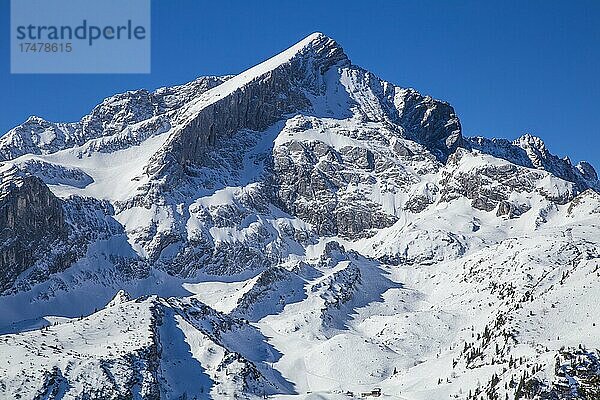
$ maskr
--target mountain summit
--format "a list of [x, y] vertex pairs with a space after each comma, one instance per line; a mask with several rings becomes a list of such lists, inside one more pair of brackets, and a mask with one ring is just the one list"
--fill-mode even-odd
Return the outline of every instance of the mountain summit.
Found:
[[317, 32], [274, 57], [235, 76], [205, 76], [183, 85], [126, 92], [106, 99], [78, 122], [54, 123], [34, 116], [0, 138], [0, 355], [0, 398], [251, 398], [318, 395], [331, 399], [367, 392], [412, 399], [553, 399], [594, 398], [600, 391], [598, 308], [600, 184], [593, 166], [552, 155], [541, 139], [526, 134], [516, 141], [463, 136], [457, 115], [450, 104], [395, 85], [351, 63], [340, 44]]

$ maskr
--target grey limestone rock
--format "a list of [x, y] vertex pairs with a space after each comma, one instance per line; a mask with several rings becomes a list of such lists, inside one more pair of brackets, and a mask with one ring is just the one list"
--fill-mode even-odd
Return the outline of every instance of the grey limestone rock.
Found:
[[66, 270], [73, 258], [72, 254], [62, 254], [53, 251], [67, 240], [69, 231], [61, 201], [56, 197], [40, 179], [20, 172], [15, 167], [2, 173], [0, 191], [0, 291], [5, 291], [11, 286], [18, 276], [34, 264], [45, 260], [52, 264], [51, 271]]

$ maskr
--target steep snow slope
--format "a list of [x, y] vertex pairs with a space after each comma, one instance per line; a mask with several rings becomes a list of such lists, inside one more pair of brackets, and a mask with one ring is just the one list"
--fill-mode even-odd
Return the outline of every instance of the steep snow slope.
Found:
[[[527, 135], [516, 141], [462, 137], [459, 119], [450, 105], [384, 81], [352, 63], [337, 42], [317, 32], [269, 60], [234, 77], [205, 77], [178, 87], [130, 92], [108, 98], [78, 123], [56, 124], [33, 118], [0, 139], [3, 214], [2, 230], [28, 226], [27, 234], [7, 235], [1, 246], [3, 289], [0, 299], [0, 397], [45, 398], [260, 398], [348, 398], [378, 387], [390, 398], [418, 399], [593, 398], [600, 390], [598, 309], [600, 266], [600, 185], [593, 167], [553, 156], [540, 139]], [[50, 237], [27, 259], [16, 258], [14, 248], [33, 248], [37, 237]], [[45, 192], [48, 201], [31, 202]]]

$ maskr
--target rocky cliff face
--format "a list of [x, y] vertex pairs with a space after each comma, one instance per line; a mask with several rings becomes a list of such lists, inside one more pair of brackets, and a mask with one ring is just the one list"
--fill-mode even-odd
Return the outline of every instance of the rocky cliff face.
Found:
[[424, 96], [411, 89], [397, 90], [395, 101], [399, 114], [399, 123], [409, 134], [410, 138], [422, 144], [433, 152], [437, 157], [443, 161], [460, 146], [463, 145], [460, 122], [453, 108], [447, 103], [436, 100], [428, 96]]
[[17, 277], [36, 263], [46, 261], [52, 264], [49, 273], [57, 272], [68, 268], [74, 259], [68, 254], [53, 254], [53, 249], [63, 244], [67, 238], [69, 231], [65, 219], [62, 203], [48, 188], [44, 183], [37, 178], [23, 173], [15, 168], [11, 168], [2, 172], [0, 194], [0, 240], [2, 244], [0, 251], [0, 292], [10, 287]]

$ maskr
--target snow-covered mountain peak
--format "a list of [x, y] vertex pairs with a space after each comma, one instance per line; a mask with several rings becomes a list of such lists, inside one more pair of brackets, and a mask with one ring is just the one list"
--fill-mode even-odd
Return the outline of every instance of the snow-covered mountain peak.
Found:
[[36, 123], [41, 124], [49, 122], [38, 116], [32, 115], [28, 117], [24, 123], [25, 125], [28, 124], [34, 124]]
[[323, 59], [329, 59], [334, 63], [347, 58], [342, 48], [335, 40], [320, 32], [314, 32], [282, 52], [278, 55], [266, 61], [268, 63], [272, 65], [285, 59], [289, 60], [299, 54], [302, 55], [306, 55], [312, 52], [316, 58]]
[[32, 117], [0, 140], [0, 307], [0, 378], [0, 397], [45, 398], [254, 398], [287, 396], [343, 398], [380, 388], [383, 394], [411, 400], [537, 398], [563, 399], [556, 393], [584, 393], [597, 382], [599, 331], [596, 292], [600, 261], [600, 187], [593, 167], [554, 156], [539, 138], [528, 135], [516, 140], [463, 137], [458, 116], [450, 104], [392, 84], [353, 64], [335, 41], [317, 32], [266, 61], [235, 76], [202, 77], [185, 84], [150, 91], [141, 89], [110, 96], [76, 123], [54, 123]]
[[490, 139], [482, 137], [475, 137], [466, 139], [466, 147], [480, 151], [508, 161], [514, 164], [530, 168], [545, 170], [558, 177], [565, 180], [576, 184], [580, 192], [590, 187], [600, 191], [600, 182], [598, 182], [596, 171], [589, 163], [583, 161], [574, 166], [568, 157], [561, 158], [551, 153], [542, 139], [530, 134], [525, 134], [512, 142], [505, 139]]
[[123, 290], [119, 290], [115, 295], [111, 301], [105, 306], [108, 307], [112, 307], [126, 302], [131, 301], [131, 297], [127, 292]]
[[523, 135], [513, 141], [513, 144], [517, 145], [521, 147], [532, 147], [536, 149], [541, 152], [547, 152], [547, 150], [544, 141], [539, 137], [533, 135], [529, 133], [524, 133]]
[[[349, 65], [350, 62], [343, 50], [334, 40], [321, 33], [313, 33], [289, 48], [261, 63], [244, 71], [228, 80], [225, 84], [206, 92], [199, 98], [190, 103], [183, 112], [184, 123], [189, 122], [185, 119], [195, 118], [197, 112], [217, 101], [228, 96], [255, 81], [268, 79], [279, 70], [286, 69], [283, 73], [291, 74], [298, 79], [305, 79], [316, 72], [322, 74], [330, 67], [334, 65], [344, 66]], [[301, 81], [300, 84], [306, 85], [311, 83]]]
[[548, 150], [544, 142], [541, 138], [534, 136], [528, 133], [526, 133], [514, 141], [513, 140], [513, 144], [525, 150], [527, 153], [534, 166], [538, 168], [544, 168], [544, 160], [548, 159], [551, 155]]

